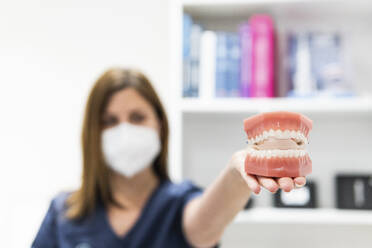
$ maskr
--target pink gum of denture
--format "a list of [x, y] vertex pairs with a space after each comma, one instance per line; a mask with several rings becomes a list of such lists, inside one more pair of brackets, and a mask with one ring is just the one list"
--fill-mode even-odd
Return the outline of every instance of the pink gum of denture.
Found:
[[[269, 177], [291, 177], [306, 176], [312, 172], [312, 162], [309, 156], [307, 155], [300, 157], [278, 157], [262, 158], [260, 157], [247, 155], [245, 162], [245, 169], [246, 173], [251, 174]], [[249, 139], [255, 138], [258, 135], [262, 134], [265, 130], [269, 131], [270, 129], [283, 131], [288, 130], [300, 131], [308, 138], [310, 132], [312, 128], [312, 120], [305, 116], [298, 113], [281, 111], [277, 112], [272, 112], [259, 114], [251, 117], [244, 120], [244, 129]]]

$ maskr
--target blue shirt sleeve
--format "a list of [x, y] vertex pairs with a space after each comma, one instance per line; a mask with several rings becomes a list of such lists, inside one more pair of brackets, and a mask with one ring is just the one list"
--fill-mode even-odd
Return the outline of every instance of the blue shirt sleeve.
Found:
[[200, 187], [192, 183], [192, 181], [188, 180], [186, 180], [180, 184], [180, 190], [184, 192], [183, 195], [183, 207], [191, 200], [196, 197], [202, 195], [203, 189]]
[[[200, 187], [196, 185], [191, 181], [189, 180], [185, 180], [179, 185], [179, 189], [182, 194], [182, 202], [180, 210], [178, 214], [178, 219], [182, 220], [183, 213], [187, 204], [192, 200], [197, 197], [201, 196], [204, 190]], [[186, 237], [183, 231], [182, 222], [180, 220], [179, 227], [178, 227], [182, 233], [185, 242], [191, 247], [194, 247], [189, 242]], [[218, 243], [217, 245], [213, 247], [220, 247]]]
[[55, 203], [55, 199], [53, 199], [50, 204], [45, 217], [44, 218], [36, 236], [32, 244], [32, 248], [57, 248], [58, 246], [56, 240], [56, 214]]
[[60, 192], [52, 199], [46, 214], [43, 220], [34, 240], [31, 247], [34, 248], [56, 248], [60, 247], [58, 240], [58, 218], [59, 214], [63, 214], [63, 210], [66, 208], [64, 204], [66, 199], [71, 192]]
[[[183, 214], [184, 211], [187, 204], [192, 200], [197, 197], [202, 195], [202, 189], [199, 187], [193, 184], [191, 181], [187, 180], [188, 181], [185, 181], [180, 185], [184, 184], [187, 189], [185, 194], [184, 195], [179, 218], [182, 220]], [[186, 242], [191, 248], [192, 246], [187, 239], [183, 230], [182, 221], [181, 222], [181, 231]]]

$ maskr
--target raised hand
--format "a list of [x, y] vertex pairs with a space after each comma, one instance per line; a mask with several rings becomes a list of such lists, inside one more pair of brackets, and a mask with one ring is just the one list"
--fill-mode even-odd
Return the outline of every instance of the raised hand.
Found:
[[247, 154], [247, 150], [240, 150], [233, 154], [228, 166], [232, 167], [238, 171], [247, 184], [247, 185], [255, 194], [259, 194], [261, 190], [261, 186], [265, 188], [270, 192], [275, 193], [278, 189], [282, 189], [286, 192], [289, 192], [295, 188], [304, 186], [306, 183], [306, 177], [299, 177], [293, 178], [287, 177], [275, 178], [259, 176], [254, 175], [250, 174], [247, 174], [244, 168], [245, 164], [244, 164]]

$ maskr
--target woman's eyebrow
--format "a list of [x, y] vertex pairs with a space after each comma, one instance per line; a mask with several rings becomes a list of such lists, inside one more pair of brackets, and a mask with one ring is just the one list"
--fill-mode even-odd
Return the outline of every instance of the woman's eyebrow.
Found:
[[133, 108], [128, 111], [133, 112], [138, 112], [145, 113], [146, 111], [146, 110], [136, 107]]
[[112, 116], [115, 117], [115, 114], [107, 112], [106, 111], [103, 115], [103, 118], [112, 117]]

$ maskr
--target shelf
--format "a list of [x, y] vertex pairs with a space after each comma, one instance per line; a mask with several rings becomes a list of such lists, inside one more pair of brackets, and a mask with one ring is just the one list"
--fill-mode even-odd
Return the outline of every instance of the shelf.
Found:
[[345, 8], [350, 6], [354, 10], [359, 10], [363, 7], [372, 7], [371, 1], [365, 0], [356, 0], [352, 2], [348, 0], [326, 0], [328, 1], [320, 0], [180, 0], [181, 4], [186, 7], [193, 7], [216, 6], [266, 6], [273, 7], [271, 6], [277, 7], [277, 5], [284, 6], [282, 5], [289, 6], [296, 6], [306, 4], [315, 5], [313, 6], [323, 7], [329, 5], [341, 7]]
[[181, 100], [179, 105], [180, 109], [183, 113], [252, 113], [283, 110], [300, 112], [321, 113], [336, 113], [355, 112], [360, 113], [372, 111], [372, 97], [358, 97], [356, 98], [304, 98], [300, 99], [296, 98], [254, 98], [250, 99], [230, 98], [225, 98], [210, 100], [211, 101], [196, 99], [185, 99]]
[[[214, 5], [212, 6], [219, 5], [239, 5], [241, 4], [252, 5], [261, 4], [259, 5], [266, 4], [271, 4], [298, 3], [302, 3], [311, 2], [311, 0], [181, 0], [181, 3], [185, 6], [197, 6]], [[335, 1], [339, 1], [337, 0], [332, 0]]]
[[372, 211], [364, 210], [350, 210], [328, 209], [284, 209], [262, 208], [252, 208], [238, 214], [234, 221], [236, 223], [260, 223], [264, 224], [269, 223], [273, 223], [302, 224], [334, 224], [341, 225], [339, 224], [350, 225], [372, 225]]
[[345, 0], [330, 0], [326, 1], [322, 0], [230, 0], [180, 0], [181, 4], [187, 12], [197, 16], [210, 16], [243, 15], [248, 13], [266, 11], [276, 12], [279, 10], [288, 13], [296, 13], [299, 9], [303, 13], [313, 13], [320, 12], [324, 14], [351, 14], [355, 15], [362, 14], [364, 15], [370, 13], [372, 9], [372, 1], [360, 0], [351, 1]]

